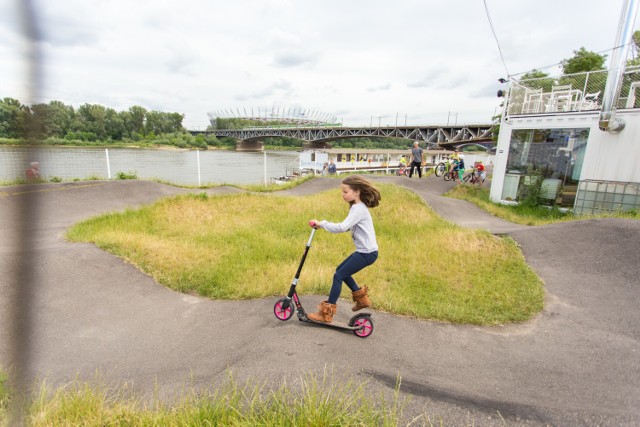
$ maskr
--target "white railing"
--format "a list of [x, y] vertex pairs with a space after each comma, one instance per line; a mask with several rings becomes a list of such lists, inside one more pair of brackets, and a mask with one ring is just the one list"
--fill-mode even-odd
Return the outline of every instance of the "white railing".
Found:
[[[514, 80], [510, 81], [507, 115], [519, 115], [592, 111], [599, 110], [602, 105], [602, 98], [604, 94], [608, 70], [597, 71], [564, 75], [557, 77], [545, 77], [522, 80]], [[640, 108], [640, 94], [636, 97], [636, 90], [640, 85], [640, 67], [628, 67], [624, 73], [621, 94], [616, 107], [617, 109]]]

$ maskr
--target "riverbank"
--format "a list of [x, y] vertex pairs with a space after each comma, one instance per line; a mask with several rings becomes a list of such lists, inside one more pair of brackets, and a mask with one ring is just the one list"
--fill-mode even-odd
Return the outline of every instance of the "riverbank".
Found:
[[42, 146], [30, 147], [19, 145], [0, 145], [0, 182], [9, 183], [22, 182], [26, 177], [25, 172], [31, 162], [38, 162], [40, 166], [40, 179], [49, 182], [65, 182], [81, 180], [104, 180], [115, 179], [120, 174], [147, 180], [155, 180], [176, 185], [199, 187], [204, 186], [229, 184], [238, 185], [269, 184], [273, 178], [290, 174], [297, 165], [298, 152], [291, 151], [237, 152], [233, 150], [226, 150], [152, 149], [120, 147], [88, 147]]

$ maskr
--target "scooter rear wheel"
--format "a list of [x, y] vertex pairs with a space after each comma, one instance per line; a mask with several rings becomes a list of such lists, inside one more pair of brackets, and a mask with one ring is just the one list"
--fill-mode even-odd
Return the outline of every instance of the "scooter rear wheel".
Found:
[[283, 307], [285, 299], [283, 298], [275, 302], [274, 309], [274, 314], [279, 320], [284, 321], [289, 320], [293, 315], [295, 310], [294, 306], [293, 301], [289, 301], [289, 305], [285, 310]]
[[363, 338], [370, 336], [373, 332], [374, 326], [373, 321], [369, 315], [362, 314], [352, 317], [350, 322], [350, 326], [361, 327], [361, 329], [355, 330], [353, 331], [356, 336]]

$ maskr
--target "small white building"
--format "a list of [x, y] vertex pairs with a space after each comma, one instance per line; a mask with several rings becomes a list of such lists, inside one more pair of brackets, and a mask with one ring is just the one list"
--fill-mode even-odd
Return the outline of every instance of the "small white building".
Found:
[[[640, 67], [625, 69], [626, 49], [620, 48], [613, 52], [611, 70], [521, 81], [511, 80], [507, 89], [497, 145], [490, 197], [492, 201], [505, 203], [523, 201], [533, 185], [541, 182], [541, 197], [552, 203], [574, 209], [576, 214], [595, 214], [608, 211], [640, 209], [640, 91]], [[622, 34], [616, 46], [627, 46]]]

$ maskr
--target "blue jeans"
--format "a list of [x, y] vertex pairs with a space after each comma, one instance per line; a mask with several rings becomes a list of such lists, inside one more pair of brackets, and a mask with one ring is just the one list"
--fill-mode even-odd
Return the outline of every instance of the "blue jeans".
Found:
[[350, 288], [352, 292], [358, 291], [360, 288], [352, 277], [352, 275], [375, 262], [378, 256], [378, 252], [376, 251], [371, 253], [366, 253], [354, 252], [341, 263], [337, 268], [333, 278], [333, 282], [329, 296], [328, 302], [331, 304], [336, 304], [342, 289], [342, 281]]

